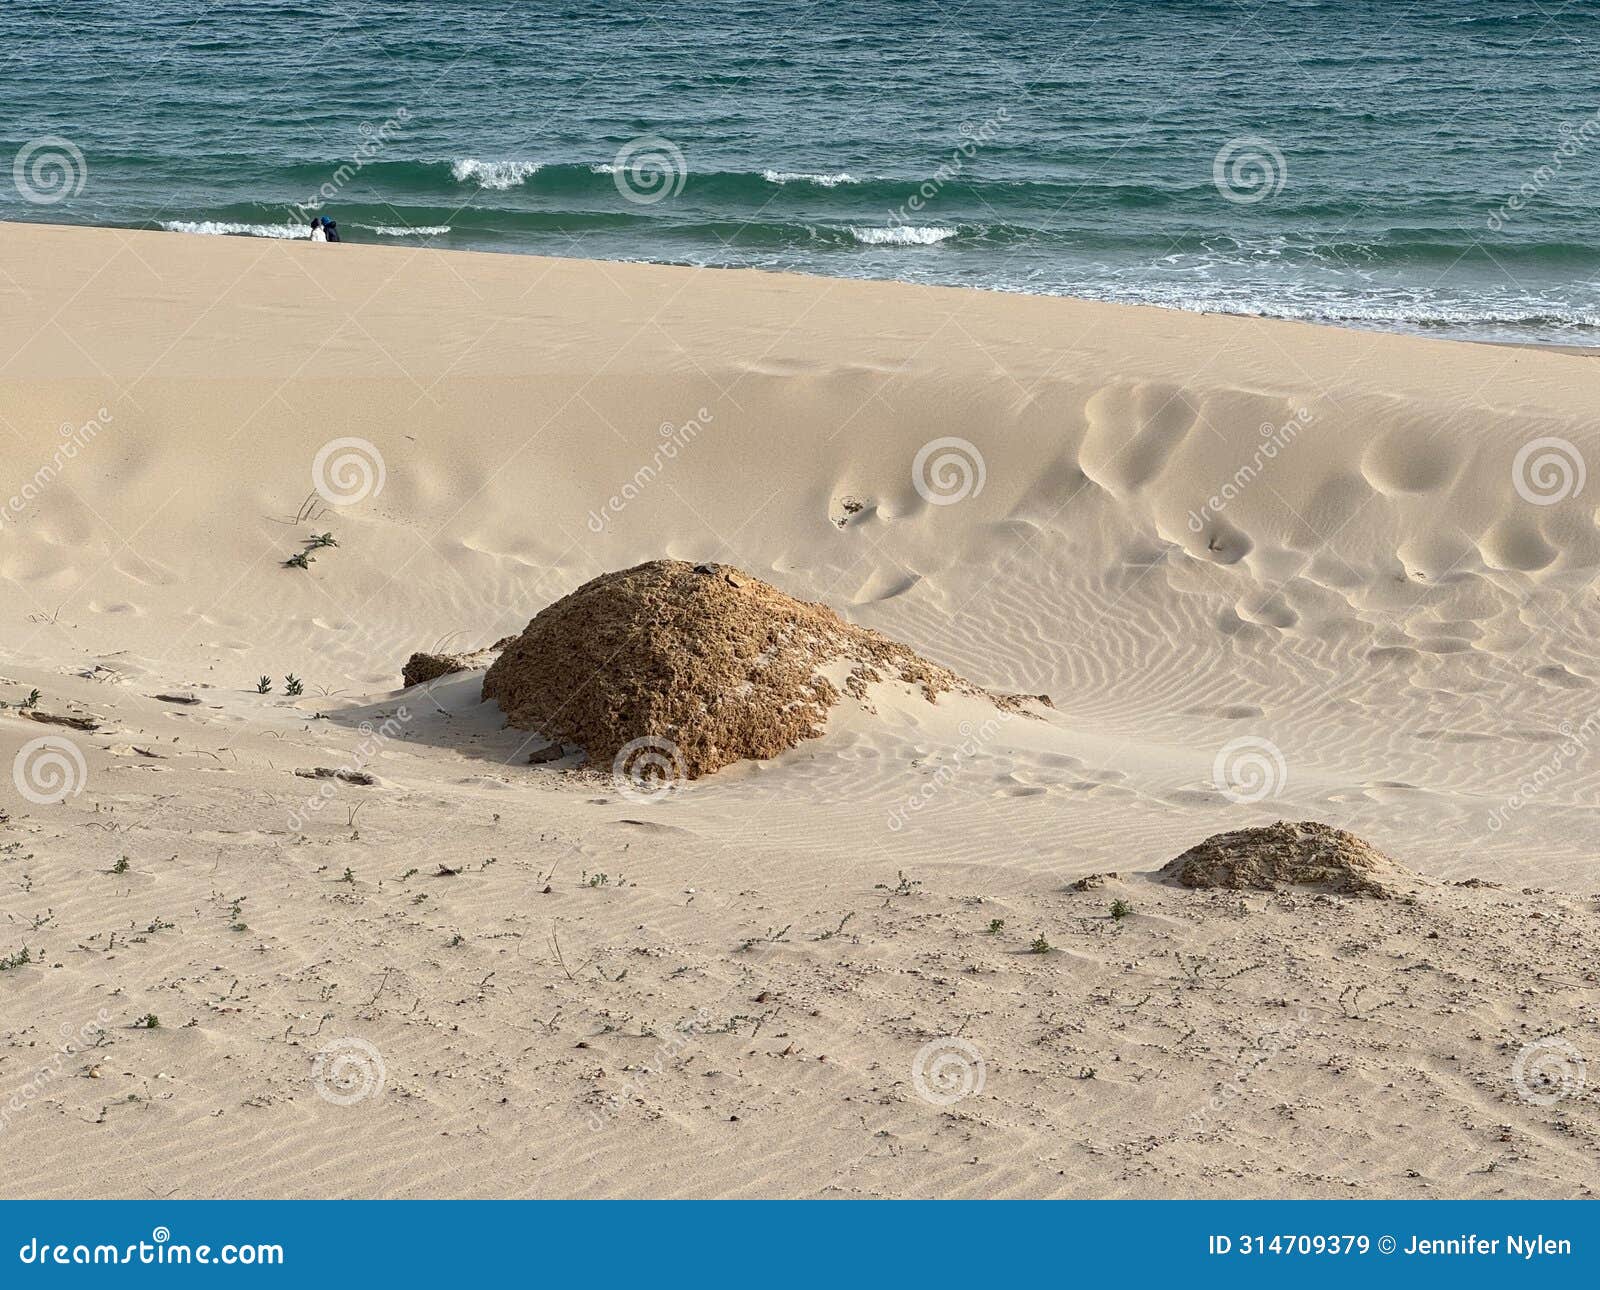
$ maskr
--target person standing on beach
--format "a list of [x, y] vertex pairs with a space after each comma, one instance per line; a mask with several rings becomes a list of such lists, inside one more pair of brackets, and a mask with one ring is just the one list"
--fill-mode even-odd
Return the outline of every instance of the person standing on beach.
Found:
[[327, 239], [325, 231], [322, 225], [322, 221], [320, 217], [313, 217], [310, 222], [310, 240], [313, 242], [325, 242]]

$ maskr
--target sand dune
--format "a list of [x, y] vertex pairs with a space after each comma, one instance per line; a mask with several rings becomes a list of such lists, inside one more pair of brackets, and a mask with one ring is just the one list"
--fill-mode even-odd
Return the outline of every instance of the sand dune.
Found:
[[[511, 257], [0, 225], [0, 421], [7, 443], [0, 496], [0, 755], [13, 767], [0, 828], [5, 954], [30, 954], [0, 976], [0, 1068], [12, 1194], [1573, 1195], [1586, 1189], [1600, 1118], [1573, 1056], [1597, 1055], [1593, 882], [1599, 537], [1584, 468], [1600, 454], [1600, 367], [1571, 355], [954, 290]], [[477, 650], [599, 574], [660, 558], [736, 565], [1002, 693], [1049, 694], [1055, 711], [1010, 721], [982, 700], [886, 682], [830, 712], [826, 733], [770, 761], [737, 763], [666, 795], [627, 795], [598, 768], [528, 764], [529, 737], [480, 700], [482, 667], [398, 693], [400, 667], [415, 650]], [[1320, 820], [1361, 836], [1415, 876], [1408, 899], [1186, 891], [1157, 880], [1161, 866], [1210, 834], [1279, 820]], [[370, 774], [372, 784], [295, 775], [320, 768]], [[36, 712], [92, 719], [93, 731], [39, 722]]]

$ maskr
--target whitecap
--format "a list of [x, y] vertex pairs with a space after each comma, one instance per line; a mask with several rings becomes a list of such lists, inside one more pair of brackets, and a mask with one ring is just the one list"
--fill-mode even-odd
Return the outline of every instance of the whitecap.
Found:
[[767, 182], [782, 185], [790, 183], [806, 183], [826, 188], [832, 188], [845, 184], [855, 184], [863, 182], [846, 172], [831, 173], [785, 172], [768, 169], [763, 171], [763, 177]]
[[856, 241], [868, 245], [933, 245], [958, 235], [956, 228], [929, 226], [894, 226], [890, 227], [851, 227], [850, 231]]
[[369, 225], [359, 224], [355, 227], [367, 229], [380, 236], [398, 237], [403, 236], [420, 236], [429, 237], [447, 234], [452, 230], [450, 225], [415, 226]]
[[451, 165], [452, 176], [458, 182], [474, 182], [481, 188], [495, 190], [507, 190], [521, 185], [541, 168], [540, 163], [521, 161], [483, 161], [476, 159], [468, 158], [454, 161]]
[[256, 224], [211, 220], [195, 221], [173, 220], [160, 222], [160, 227], [167, 231], [206, 235], [240, 235], [281, 239], [309, 239], [310, 233], [308, 224], [289, 223], [279, 224]]

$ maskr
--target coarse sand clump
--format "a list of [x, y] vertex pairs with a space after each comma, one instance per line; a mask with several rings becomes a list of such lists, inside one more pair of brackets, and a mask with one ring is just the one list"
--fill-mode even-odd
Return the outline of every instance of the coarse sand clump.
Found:
[[402, 670], [402, 682], [404, 687], [409, 688], [465, 669], [469, 664], [457, 655], [416, 652], [409, 657]]
[[1395, 895], [1395, 883], [1407, 876], [1399, 865], [1355, 835], [1315, 821], [1279, 822], [1266, 826], [1249, 828], [1213, 835], [1172, 860], [1161, 871], [1161, 875], [1188, 888], [1274, 890], [1283, 885], [1311, 887], [1335, 893], [1387, 899]]
[[[903, 645], [846, 621], [826, 606], [800, 601], [730, 566], [659, 560], [600, 576], [540, 612], [490, 667], [484, 678], [483, 698], [498, 702], [513, 726], [537, 732], [550, 740], [584, 746], [591, 765], [609, 764], [628, 744], [645, 739], [671, 743], [681, 774], [692, 780], [743, 758], [768, 759], [821, 732], [828, 712], [844, 691], [861, 700], [871, 683], [892, 678], [919, 687], [929, 701], [951, 690], [983, 696], [1006, 708], [1019, 708], [1024, 700], [989, 694]], [[838, 684], [821, 673], [824, 668], [841, 678]]]

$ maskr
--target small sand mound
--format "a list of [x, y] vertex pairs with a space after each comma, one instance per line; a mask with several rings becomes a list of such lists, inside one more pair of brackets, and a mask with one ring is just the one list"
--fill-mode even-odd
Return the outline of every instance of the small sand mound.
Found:
[[411, 655], [402, 670], [403, 687], [409, 688], [465, 669], [468, 665], [461, 657], [453, 655], [416, 652]]
[[1165, 865], [1160, 875], [1190, 888], [1273, 890], [1284, 885], [1313, 887], [1336, 893], [1386, 899], [1395, 895], [1395, 884], [1405, 872], [1393, 861], [1351, 833], [1314, 821], [1280, 822], [1268, 826], [1243, 829], [1211, 836]]
[[[512, 725], [585, 748], [591, 765], [609, 765], [627, 744], [642, 739], [670, 741], [681, 773], [691, 780], [743, 758], [769, 758], [821, 732], [828, 711], [844, 691], [862, 699], [869, 684], [891, 677], [920, 687], [930, 702], [945, 691], [987, 693], [879, 633], [851, 625], [825, 606], [802, 602], [730, 566], [656, 561], [598, 577], [539, 613], [485, 674], [483, 696], [499, 703]], [[1018, 707], [1022, 700], [988, 696], [1001, 706]], [[825, 668], [841, 678], [838, 686], [820, 672]]]

